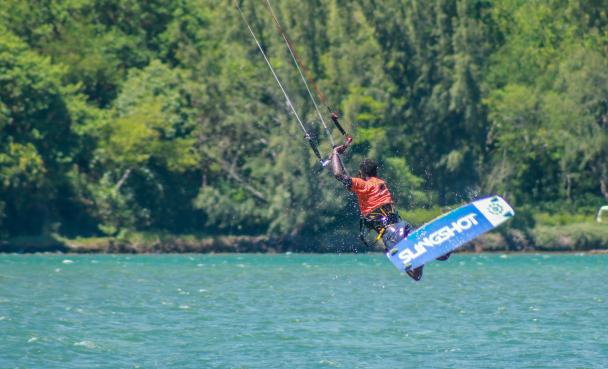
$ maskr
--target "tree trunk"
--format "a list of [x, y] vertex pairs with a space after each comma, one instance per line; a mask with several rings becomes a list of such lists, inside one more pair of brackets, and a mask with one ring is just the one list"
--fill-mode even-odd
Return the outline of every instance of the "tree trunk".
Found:
[[220, 158], [212, 156], [208, 151], [202, 148], [202, 152], [206, 154], [209, 159], [219, 164], [221, 169], [231, 178], [239, 184], [244, 189], [260, 201], [264, 203], [268, 203], [268, 201], [262, 192], [256, 189], [249, 183], [238, 174], [236, 170], [236, 159], [230, 162]]
[[603, 175], [600, 179], [600, 189], [606, 201], [607, 203], [608, 201], [608, 177], [604, 176]]
[[132, 170], [132, 168], [128, 168], [125, 172], [121, 178], [116, 184], [114, 188], [114, 191], [119, 191], [122, 186], [128, 178]]

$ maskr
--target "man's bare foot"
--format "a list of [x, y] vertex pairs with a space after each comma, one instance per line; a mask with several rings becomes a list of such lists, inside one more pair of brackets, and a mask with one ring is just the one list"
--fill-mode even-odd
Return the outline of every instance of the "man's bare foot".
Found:
[[423, 266], [421, 266], [417, 268], [412, 270], [407, 270], [406, 272], [410, 277], [416, 281], [418, 281], [422, 278], [423, 270]]
[[450, 252], [442, 256], [437, 258], [436, 260], [444, 261], [448, 259], [450, 256], [452, 252]]

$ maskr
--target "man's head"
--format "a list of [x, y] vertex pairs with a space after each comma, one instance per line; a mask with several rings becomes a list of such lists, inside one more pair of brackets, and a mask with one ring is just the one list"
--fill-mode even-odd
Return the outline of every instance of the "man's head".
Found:
[[376, 161], [372, 159], [366, 158], [361, 163], [359, 167], [359, 172], [362, 177], [377, 177], [377, 171], [378, 165]]

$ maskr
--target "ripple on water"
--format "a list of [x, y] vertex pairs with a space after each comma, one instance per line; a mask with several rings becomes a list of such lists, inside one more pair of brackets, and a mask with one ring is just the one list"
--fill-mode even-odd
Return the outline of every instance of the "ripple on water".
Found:
[[79, 347], [83, 347], [89, 349], [95, 349], [98, 347], [95, 343], [91, 341], [84, 340], [82, 341], [76, 342], [72, 345]]
[[66, 258], [55, 255], [0, 255], [1, 273], [12, 277], [10, 283], [0, 283], [0, 368], [18, 367], [54, 369], [98, 367], [119, 368], [311, 368], [329, 367], [378, 369], [404, 367], [432, 368], [601, 368], [608, 360], [605, 330], [607, 323], [605, 285], [599, 281], [608, 280], [607, 256], [552, 255], [549, 259], [539, 255], [454, 255], [448, 262], [428, 264], [423, 281], [415, 283], [395, 271], [383, 255], [294, 255], [252, 255], [174, 256], [69, 256], [75, 265], [62, 265], [64, 273], [56, 275], [51, 272]]

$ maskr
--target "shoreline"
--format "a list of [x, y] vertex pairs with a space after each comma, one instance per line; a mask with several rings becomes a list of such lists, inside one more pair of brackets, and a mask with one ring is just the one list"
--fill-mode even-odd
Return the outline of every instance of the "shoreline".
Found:
[[[325, 255], [333, 254], [336, 255], [350, 254], [354, 255], [363, 254], [382, 254], [384, 252], [377, 250], [372, 251], [356, 252], [343, 252], [339, 251], [318, 253], [320, 252], [293, 252], [291, 251], [281, 252], [214, 252], [214, 251], [202, 253], [198, 252], [142, 252], [138, 253], [100, 252], [94, 252], [48, 251], [36, 251], [20, 252], [0, 251], [0, 255], [63, 255], [67, 256], [92, 255], [182, 255], [212, 255], [216, 256], [243, 255], [249, 254], [254, 255]], [[480, 255], [484, 254], [501, 255], [570, 255], [574, 254], [591, 255], [608, 255], [608, 249], [596, 249], [576, 251], [541, 251], [537, 250], [515, 251], [472, 251], [457, 249], [452, 253], [466, 255]]]
[[[81, 254], [199, 254], [263, 253], [267, 254], [298, 253], [353, 253], [382, 252], [377, 249], [367, 248], [351, 235], [337, 234], [325, 239], [318, 239], [311, 237], [230, 236], [207, 237], [188, 235], [184, 236], [145, 234], [139, 233], [120, 238], [116, 237], [95, 237], [70, 239], [58, 236], [33, 236], [16, 238], [0, 242], [0, 253], [14, 253], [23, 254], [46, 253]], [[525, 232], [511, 229], [503, 232], [493, 232], [485, 234], [459, 248], [457, 252], [462, 253], [575, 253], [608, 254], [608, 241], [601, 237], [593, 237], [589, 234], [575, 235], [553, 234], [550, 238], [543, 233]]]

